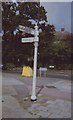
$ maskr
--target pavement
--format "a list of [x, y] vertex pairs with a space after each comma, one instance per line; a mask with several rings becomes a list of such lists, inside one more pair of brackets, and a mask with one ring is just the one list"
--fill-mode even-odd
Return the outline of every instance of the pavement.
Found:
[[72, 89], [71, 87], [73, 83], [72, 83], [70, 79], [53, 78], [47, 77], [37, 77], [37, 84], [36, 89], [37, 101], [31, 101], [31, 97], [32, 85], [32, 77], [22, 77], [21, 74], [3, 73], [2, 82], [2, 118], [71, 118], [72, 116], [71, 112], [72, 114], [71, 108], [73, 104], [73, 101], [71, 99]]

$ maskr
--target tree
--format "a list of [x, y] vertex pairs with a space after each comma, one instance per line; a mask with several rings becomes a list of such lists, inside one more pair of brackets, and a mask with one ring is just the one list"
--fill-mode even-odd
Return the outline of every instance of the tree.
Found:
[[[34, 2], [30, 3], [32, 2], [27, 3], [29, 2], [24, 2], [22, 3], [18, 2], [17, 4], [9, 2], [3, 2], [2, 5], [2, 24], [3, 34], [4, 32], [3, 37], [3, 43], [2, 41], [3, 47], [2, 46], [3, 54], [3, 64], [6, 64], [8, 62], [12, 62], [16, 64], [17, 62], [18, 64], [18, 59], [20, 59], [20, 63], [23, 64], [25, 63], [25, 59], [33, 55], [33, 45], [31, 44], [27, 45], [26, 43], [25, 45], [21, 43], [22, 34], [23, 33], [19, 31], [18, 27], [20, 24], [26, 26], [34, 28], [32, 27], [34, 27], [33, 20], [36, 21], [43, 22], [44, 20], [44, 23], [47, 21], [46, 12], [44, 8], [45, 7], [40, 6], [40, 3], [36, 2]], [[31, 35], [24, 34], [26, 35], [22, 37], [27, 37]], [[24, 61], [24, 63], [21, 62]]]
[[49, 66], [49, 64], [52, 64], [51, 53], [52, 49], [51, 45], [52, 46], [53, 41], [54, 37], [55, 29], [54, 25], [45, 24], [45, 23], [41, 25], [42, 33], [41, 31], [40, 36], [39, 49], [39, 59], [40, 65], [42, 62], [42, 66]]
[[52, 56], [51, 56], [53, 60], [53, 64], [57, 67], [56, 68], [66, 69], [70, 68], [68, 67], [71, 63], [71, 34], [67, 34], [63, 39], [58, 38], [58, 40], [56, 35], [53, 43], [52, 46]]

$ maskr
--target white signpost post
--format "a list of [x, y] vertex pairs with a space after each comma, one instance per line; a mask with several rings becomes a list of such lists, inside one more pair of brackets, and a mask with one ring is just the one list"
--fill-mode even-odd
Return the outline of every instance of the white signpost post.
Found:
[[35, 46], [34, 51], [34, 60], [33, 73], [33, 78], [32, 91], [31, 100], [33, 101], [37, 100], [36, 95], [36, 79], [37, 65], [37, 52], [38, 48], [39, 36], [38, 38], [39, 33], [37, 23], [35, 26], [35, 30], [31, 28], [22, 26], [20, 24], [19, 29], [20, 31], [21, 29], [21, 31], [35, 35], [34, 37], [26, 38], [22, 38], [22, 43], [27, 43], [34, 42], [34, 48]]

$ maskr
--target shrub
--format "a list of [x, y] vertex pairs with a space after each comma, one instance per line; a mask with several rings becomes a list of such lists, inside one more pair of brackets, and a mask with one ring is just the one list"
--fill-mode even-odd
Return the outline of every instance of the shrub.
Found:
[[6, 69], [9, 70], [13, 70], [14, 67], [15, 69], [15, 65], [12, 63], [7, 63], [6, 65]]

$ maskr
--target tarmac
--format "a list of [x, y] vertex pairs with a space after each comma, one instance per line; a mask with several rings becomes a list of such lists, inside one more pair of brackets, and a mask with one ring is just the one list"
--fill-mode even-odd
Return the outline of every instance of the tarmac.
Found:
[[2, 101], [2, 118], [70, 118], [72, 117], [72, 113], [71, 108], [73, 104], [73, 101], [71, 99], [72, 90], [71, 88], [72, 84], [71, 80], [61, 79], [57, 78], [41, 77], [37, 77], [37, 85], [36, 90], [37, 100], [33, 102], [30, 98], [31, 98], [32, 84], [32, 77], [23, 77], [19, 74], [3, 73], [2, 84], [2, 96], [3, 94]]

